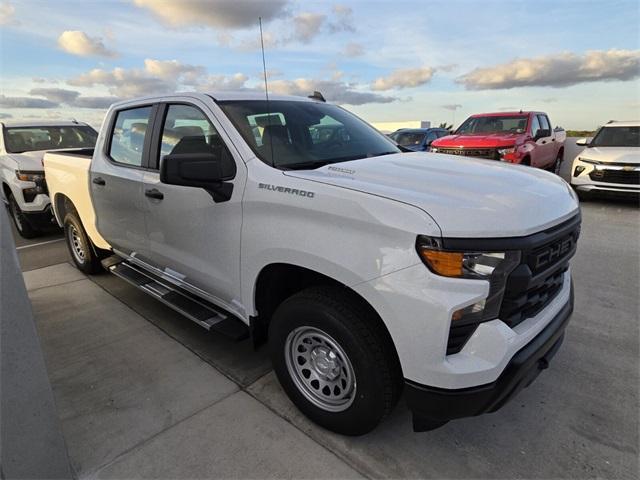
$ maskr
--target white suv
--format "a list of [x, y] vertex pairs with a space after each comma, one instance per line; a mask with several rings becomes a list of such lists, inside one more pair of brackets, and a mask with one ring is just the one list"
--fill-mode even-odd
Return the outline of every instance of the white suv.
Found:
[[41, 231], [55, 225], [51, 210], [42, 161], [45, 151], [65, 149], [93, 148], [98, 135], [93, 128], [85, 124], [72, 121], [62, 122], [10, 123], [0, 123], [0, 181], [2, 185], [0, 197], [8, 206], [17, 229], [21, 236], [31, 239]]
[[585, 138], [578, 140], [575, 144], [586, 147], [574, 160], [571, 172], [571, 184], [581, 197], [591, 193], [604, 192], [621, 194], [640, 193], [640, 121], [633, 121], [621, 122], [611, 121], [599, 129], [595, 136], [590, 140]]

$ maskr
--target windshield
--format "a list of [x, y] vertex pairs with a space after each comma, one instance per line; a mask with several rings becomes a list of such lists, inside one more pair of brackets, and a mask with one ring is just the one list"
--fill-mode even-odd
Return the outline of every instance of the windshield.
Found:
[[640, 126], [636, 127], [631, 126], [627, 127], [602, 127], [593, 139], [590, 144], [591, 147], [640, 147]]
[[241, 101], [223, 101], [217, 102], [258, 157], [266, 163], [280, 169], [304, 169], [317, 168], [323, 165], [393, 153], [400, 153], [399, 149], [386, 137], [354, 115], [335, 105], [301, 101], [270, 101], [268, 109], [266, 100], [246, 100]]
[[19, 153], [30, 151], [48, 150], [74, 148], [94, 148], [97, 138], [97, 132], [89, 126], [46, 126], [41, 127], [8, 127], [5, 131], [5, 143], [6, 151], [10, 153]]
[[407, 147], [417, 146], [422, 145], [426, 135], [424, 133], [416, 132], [397, 132], [392, 134], [391, 138], [395, 140], [397, 144]]
[[526, 131], [527, 125], [527, 115], [520, 115], [518, 116], [488, 116], [470, 117], [457, 129], [456, 134], [479, 134], [502, 133], [522, 133]]

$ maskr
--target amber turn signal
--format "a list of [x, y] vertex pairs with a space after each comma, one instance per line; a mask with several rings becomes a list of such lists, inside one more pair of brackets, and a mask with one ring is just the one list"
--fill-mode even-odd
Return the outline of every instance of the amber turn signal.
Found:
[[460, 252], [451, 252], [436, 250], [425, 248], [419, 248], [419, 254], [433, 272], [443, 276], [452, 277], [458, 277], [462, 276], [463, 270], [463, 260], [464, 254]]

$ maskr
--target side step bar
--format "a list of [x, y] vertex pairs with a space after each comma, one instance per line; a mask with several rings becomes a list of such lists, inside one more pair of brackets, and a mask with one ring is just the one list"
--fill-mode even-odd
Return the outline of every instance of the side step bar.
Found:
[[249, 337], [249, 328], [240, 320], [207, 301], [196, 297], [190, 293], [159, 278], [155, 275], [114, 255], [103, 260], [102, 264], [107, 270], [160, 301], [184, 316], [195, 322], [208, 330], [215, 331], [236, 341], [240, 341]]

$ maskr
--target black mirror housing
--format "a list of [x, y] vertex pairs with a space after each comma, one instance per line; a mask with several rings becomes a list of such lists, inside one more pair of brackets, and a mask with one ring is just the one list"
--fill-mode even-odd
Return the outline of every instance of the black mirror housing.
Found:
[[235, 177], [236, 171], [235, 162], [226, 148], [221, 148], [219, 154], [213, 153], [183, 153], [166, 155], [160, 161], [160, 181], [166, 184], [202, 188], [208, 191], [216, 202], [228, 200], [231, 195], [233, 185], [227, 182]]
[[539, 129], [536, 134], [535, 136], [535, 140], [546, 137], [551, 136], [551, 130], [549, 129]]

